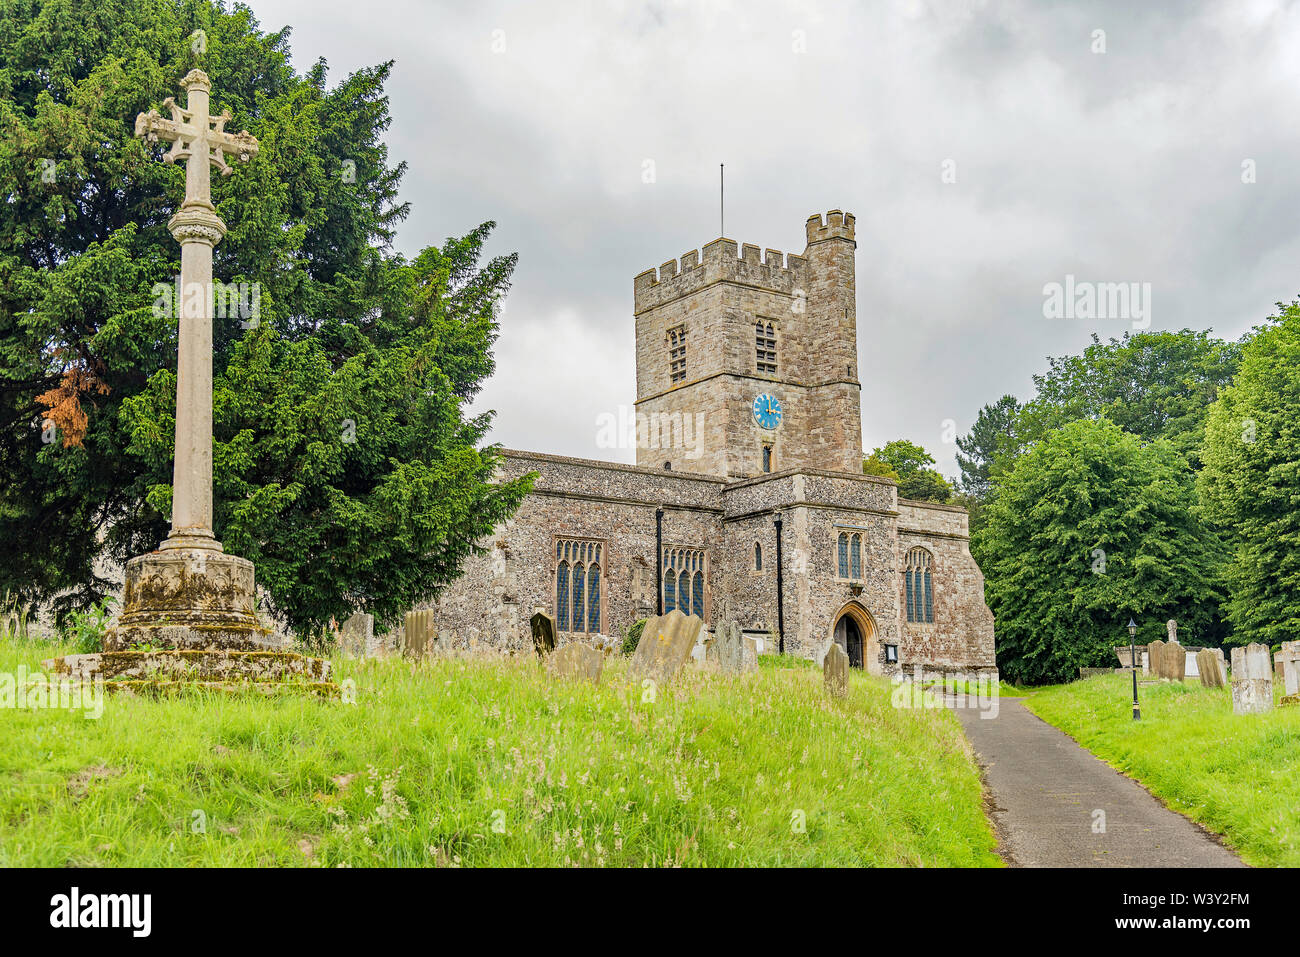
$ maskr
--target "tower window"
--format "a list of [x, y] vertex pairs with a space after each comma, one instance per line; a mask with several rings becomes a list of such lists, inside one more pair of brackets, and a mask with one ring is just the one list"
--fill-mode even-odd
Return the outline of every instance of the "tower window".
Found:
[[707, 566], [703, 549], [674, 546], [665, 546], [663, 550], [663, 606], [665, 614], [677, 609], [688, 615], [693, 614], [701, 618], [705, 618], [705, 585]]
[[923, 548], [911, 548], [907, 553], [904, 574], [906, 616], [907, 622], [934, 623], [931, 564], [932, 560], [930, 552]]
[[600, 634], [602, 621], [601, 569], [603, 542], [565, 539], [556, 542], [555, 594], [556, 628], [562, 632]]
[[777, 357], [775, 332], [772, 324], [760, 321], [755, 324], [757, 371], [761, 373], [773, 374], [777, 373]]
[[768, 445], [764, 445], [762, 449], [762, 469], [764, 473], [770, 473], [772, 469], [772, 447]]
[[763, 571], [761, 544], [756, 542], [754, 548], [754, 563], [755, 571]]
[[669, 331], [668, 335], [671, 382], [685, 381], [686, 376], [686, 333], [684, 327], [679, 326]]

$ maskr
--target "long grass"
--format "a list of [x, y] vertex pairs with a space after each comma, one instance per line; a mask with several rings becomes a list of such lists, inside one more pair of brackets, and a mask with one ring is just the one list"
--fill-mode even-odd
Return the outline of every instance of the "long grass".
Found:
[[1033, 692], [1026, 700], [1027, 707], [1114, 767], [1135, 778], [1166, 803], [1219, 834], [1248, 863], [1259, 866], [1300, 866], [1300, 707], [1277, 708], [1264, 715], [1233, 715], [1229, 689], [1205, 689], [1198, 682], [1145, 684], [1140, 690], [1141, 721], [1131, 720], [1131, 678], [1111, 674]]
[[[167, 866], [701, 866], [997, 866], [977, 774], [958, 724], [948, 711], [894, 709], [888, 682], [854, 674], [846, 701], [827, 698], [819, 670], [772, 665], [739, 679], [690, 666], [652, 702], [625, 682], [623, 661], [613, 658], [599, 686], [549, 678], [533, 659], [465, 658], [412, 663], [399, 660], [335, 661], [336, 680], [355, 682], [355, 704], [200, 693], [169, 699], [109, 698], [98, 721], [73, 711], [0, 710], [0, 865]], [[33, 666], [58, 648], [0, 642], [0, 673]]]

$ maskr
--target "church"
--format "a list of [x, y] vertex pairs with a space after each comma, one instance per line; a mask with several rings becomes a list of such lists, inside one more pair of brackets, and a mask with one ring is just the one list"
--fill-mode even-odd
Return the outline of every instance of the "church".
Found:
[[915, 672], [989, 674], [995, 670], [993, 617], [984, 600], [983, 577], [968, 548], [968, 514], [963, 508], [900, 498], [895, 481], [864, 474], [856, 323], [854, 216], [834, 210], [807, 219], [805, 249], [796, 255], [721, 238], [634, 277], [633, 288], [636, 345], [635, 466], [507, 449], [499, 467], [503, 478], [535, 473], [533, 491], [432, 606], [439, 646], [493, 645], [513, 651], [531, 648], [530, 616], [539, 609], [553, 616], [562, 638], [615, 646], [635, 620], [676, 609], [701, 616], [709, 628], [733, 618], [764, 652], [821, 660], [832, 641], [841, 644], [853, 666], [880, 675]]

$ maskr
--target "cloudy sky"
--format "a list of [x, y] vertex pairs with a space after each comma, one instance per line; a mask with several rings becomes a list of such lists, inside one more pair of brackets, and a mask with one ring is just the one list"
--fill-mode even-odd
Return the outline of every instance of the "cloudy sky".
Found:
[[927, 446], [948, 475], [956, 471], [947, 419], [965, 433], [982, 405], [1009, 391], [1025, 399], [1046, 357], [1082, 350], [1092, 333], [1117, 337], [1141, 318], [1045, 318], [1044, 286], [1052, 282], [1149, 283], [1151, 329], [1208, 328], [1235, 338], [1300, 293], [1300, 5], [1266, 0], [1065, 3], [920, 0], [862, 2], [408, 2], [395, 0], [250, 0], [264, 31], [290, 25], [296, 65], [327, 58], [334, 82], [360, 67], [393, 58], [391, 157], [409, 162], [403, 196], [414, 204], [397, 243], [408, 254], [490, 219], [499, 223], [491, 251], [521, 254], [497, 349], [497, 370], [477, 405], [498, 412], [493, 438], [510, 447], [632, 462], [634, 449], [599, 449], [597, 419], [634, 401], [632, 277], [718, 236], [718, 163], [726, 163], [728, 238], [801, 253], [807, 215], [841, 207], [857, 216], [858, 326], [865, 448], [904, 436]]

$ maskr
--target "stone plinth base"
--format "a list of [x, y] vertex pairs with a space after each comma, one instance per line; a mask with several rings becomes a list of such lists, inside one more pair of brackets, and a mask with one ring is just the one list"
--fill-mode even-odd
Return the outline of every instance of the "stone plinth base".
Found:
[[269, 631], [256, 620], [254, 566], [247, 560], [212, 549], [174, 548], [132, 558], [126, 565], [122, 616], [105, 638], [105, 652], [127, 651], [133, 648], [215, 650], [257, 650], [269, 647]]
[[185, 687], [201, 687], [226, 691], [251, 691], [267, 694], [298, 691], [332, 697], [338, 696], [339, 688], [330, 681], [331, 665], [328, 660], [308, 658], [296, 653], [263, 651], [189, 650], [151, 650], [110, 652], [59, 657], [41, 663], [54, 676], [80, 682], [102, 681], [105, 691], [164, 692]]

